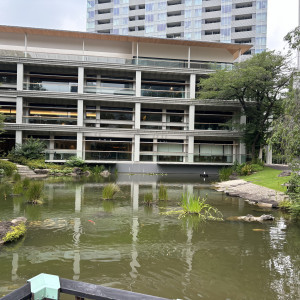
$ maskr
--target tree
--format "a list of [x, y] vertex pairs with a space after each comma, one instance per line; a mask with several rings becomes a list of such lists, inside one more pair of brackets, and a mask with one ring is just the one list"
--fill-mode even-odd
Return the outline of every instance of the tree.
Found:
[[300, 25], [293, 30], [288, 33], [284, 38], [284, 40], [288, 42], [290, 48], [293, 49], [297, 49], [300, 45]]
[[200, 90], [198, 98], [207, 99], [238, 100], [247, 119], [247, 123], [244, 127], [244, 139], [248, 151], [251, 151], [252, 159], [257, 158], [259, 149], [266, 144], [267, 136], [270, 128], [272, 116], [277, 115], [285, 90], [290, 82], [291, 72], [288, 61], [290, 57], [285, 57], [272, 51], [259, 53], [255, 55], [251, 58], [235, 65], [231, 71], [221, 70], [214, 73], [208, 78], [200, 80], [199, 86]]

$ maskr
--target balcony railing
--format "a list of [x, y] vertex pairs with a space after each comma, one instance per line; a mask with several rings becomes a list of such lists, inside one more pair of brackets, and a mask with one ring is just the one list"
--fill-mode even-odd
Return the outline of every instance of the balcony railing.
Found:
[[232, 125], [224, 123], [195, 123], [195, 130], [232, 130]]
[[185, 69], [190, 68], [208, 70], [213, 70], [224, 69], [231, 70], [233, 65], [229, 63], [203, 62], [195, 62], [191, 61], [189, 65], [188, 61], [182, 60], [155, 59], [149, 58], [130, 58], [108, 57], [99, 56], [83, 55], [60, 54], [54, 53], [32, 52], [27, 52], [11, 50], [0, 50], [0, 56], [17, 57], [24, 57], [38, 59], [56, 60], [75, 61], [83, 61], [99, 63], [114, 64], [130, 65], [151, 66], [173, 68], [181, 68]]
[[159, 97], [178, 98], [188, 98], [189, 95], [190, 94], [184, 91], [180, 91], [162, 90], [155, 90], [147, 89], [143, 89], [141, 90], [141, 94], [142, 96], [155, 97]]
[[78, 90], [77, 83], [71, 83], [73, 84], [67, 83], [58, 83], [48, 82], [45, 82], [41, 83], [24, 83], [23, 87], [25, 91], [26, 90], [42, 91], [61, 92], [72, 92], [77, 93]]
[[102, 160], [125, 161], [131, 161], [132, 159], [132, 152], [128, 151], [127, 152], [107, 151], [86, 151], [85, 154], [85, 160]]
[[135, 90], [131, 88], [124, 88], [106, 87], [100, 87], [86, 86], [84, 87], [84, 91], [85, 93], [104, 94], [123, 95], [131, 95], [131, 96], [135, 95]]
[[45, 124], [64, 125], [77, 125], [77, 118], [68, 118], [54, 117], [36, 116], [25, 116], [23, 117], [23, 121], [24, 123], [35, 124]]

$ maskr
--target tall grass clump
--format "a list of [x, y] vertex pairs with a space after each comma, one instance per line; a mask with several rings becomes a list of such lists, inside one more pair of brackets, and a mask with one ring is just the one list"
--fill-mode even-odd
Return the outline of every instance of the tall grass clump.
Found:
[[105, 200], [112, 199], [115, 194], [120, 191], [120, 189], [118, 185], [114, 183], [109, 183], [111, 184], [107, 184], [104, 188], [102, 192], [102, 198]]
[[231, 175], [232, 175], [233, 171], [232, 168], [221, 168], [219, 171], [219, 178], [221, 181], [225, 181], [229, 180]]
[[222, 215], [220, 211], [216, 208], [206, 203], [207, 199], [198, 197], [192, 194], [190, 194], [186, 193], [182, 195], [181, 206], [183, 210], [183, 214], [181, 215], [189, 215], [187, 214], [197, 215], [204, 220], [222, 220]]
[[9, 198], [13, 192], [13, 188], [12, 184], [8, 181], [4, 180], [2, 180], [0, 184], [0, 200], [7, 200], [8, 196]]
[[160, 184], [158, 195], [158, 199], [161, 200], [166, 200], [164, 201], [168, 200], [168, 192], [166, 186], [162, 184]]
[[23, 189], [27, 190], [25, 189], [28, 189], [29, 186], [31, 181], [30, 180], [28, 177], [25, 177], [22, 182], [23, 188]]
[[27, 191], [26, 194], [27, 198], [29, 203], [36, 204], [42, 204], [42, 199], [41, 199], [43, 195], [44, 183], [42, 182], [37, 181], [33, 181], [29, 186]]
[[153, 203], [153, 194], [151, 193], [146, 193], [144, 196], [144, 204], [148, 206], [151, 206]]

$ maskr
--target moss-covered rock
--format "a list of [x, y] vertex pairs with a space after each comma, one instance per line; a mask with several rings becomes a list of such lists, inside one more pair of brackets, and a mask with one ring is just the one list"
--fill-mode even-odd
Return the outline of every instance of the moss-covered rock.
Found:
[[26, 218], [22, 217], [10, 221], [6, 221], [0, 222], [0, 245], [2, 244], [16, 241], [24, 235], [26, 231], [26, 227], [25, 222], [26, 224]]

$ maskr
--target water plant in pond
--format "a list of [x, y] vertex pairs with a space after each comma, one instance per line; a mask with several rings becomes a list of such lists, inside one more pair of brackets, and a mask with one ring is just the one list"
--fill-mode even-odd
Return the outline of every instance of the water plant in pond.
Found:
[[13, 193], [16, 194], [22, 194], [23, 190], [23, 182], [21, 181], [19, 181], [15, 183], [13, 187]]
[[11, 226], [11, 230], [4, 236], [2, 240], [4, 243], [11, 242], [12, 242], [18, 239], [25, 234], [26, 230], [26, 227], [24, 223], [20, 223], [19, 225], [15, 226]]
[[44, 186], [44, 182], [34, 181], [31, 183], [30, 184], [26, 193], [27, 198], [29, 203], [36, 204], [41, 204], [43, 203], [41, 198], [42, 198]]
[[120, 189], [118, 185], [114, 183], [109, 183], [111, 184], [107, 184], [104, 188], [102, 192], [102, 198], [106, 200], [111, 199], [112, 199], [115, 194], [120, 191]]
[[30, 180], [27, 176], [26, 178], [24, 178], [22, 182], [23, 188], [24, 189], [28, 189], [28, 188], [30, 184]]
[[208, 200], [205, 198], [201, 198], [194, 195], [192, 194], [186, 193], [182, 195], [181, 206], [183, 210], [182, 214], [181, 216], [190, 214], [197, 215], [201, 218], [205, 220], [222, 220], [222, 215], [220, 211], [216, 208], [205, 202]]
[[159, 187], [158, 198], [160, 200], [168, 200], [168, 192], [166, 186], [162, 184], [161, 183]]
[[0, 200], [3, 199], [3, 200], [7, 200], [7, 199], [13, 192], [13, 188], [11, 183], [5, 180], [2, 180], [0, 184]]
[[224, 167], [226, 168], [221, 168], [219, 171], [219, 178], [222, 182], [223, 181], [229, 180], [229, 179], [233, 172], [232, 168], [228, 168]]
[[153, 194], [151, 193], [146, 193], [144, 196], [144, 204], [150, 206], [153, 204]]

